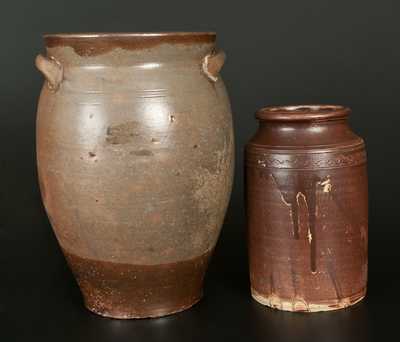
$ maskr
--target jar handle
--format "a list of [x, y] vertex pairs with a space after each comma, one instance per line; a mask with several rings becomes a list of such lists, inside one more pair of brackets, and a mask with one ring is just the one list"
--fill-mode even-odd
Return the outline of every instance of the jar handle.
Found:
[[36, 58], [35, 63], [36, 67], [42, 72], [46, 79], [49, 89], [53, 91], [57, 91], [63, 79], [63, 67], [60, 62], [59, 62], [53, 57], [45, 57], [40, 54]]
[[205, 56], [203, 60], [202, 67], [203, 71], [206, 75], [211, 81], [215, 82], [218, 80], [218, 76], [221, 69], [224, 64], [226, 57], [226, 53], [222, 50], [217, 50], [219, 51], [214, 51], [214, 52]]

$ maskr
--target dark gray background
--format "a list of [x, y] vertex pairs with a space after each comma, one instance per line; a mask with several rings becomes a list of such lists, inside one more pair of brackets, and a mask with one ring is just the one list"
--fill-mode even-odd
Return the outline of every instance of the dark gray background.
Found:
[[[397, 295], [400, 257], [399, 244], [399, 177], [400, 165], [398, 159], [400, 51], [400, 2], [395, 0], [333, 1], [323, 0], [281, 1], [104, 1], [98, 0], [64, 1], [3, 1], [0, 10], [1, 50], [0, 99], [1, 109], [0, 158], [0, 341], [144, 341], [270, 340], [275, 341], [361, 341], [388, 338], [395, 329], [397, 310], [400, 301]], [[180, 31], [216, 30], [218, 34], [218, 45], [226, 51], [228, 59], [222, 73], [231, 98], [236, 132], [237, 158], [235, 183], [230, 210], [207, 277], [205, 299], [189, 311], [162, 319], [125, 322], [100, 318], [86, 311], [83, 307], [78, 289], [64, 261], [41, 205], [36, 177], [34, 135], [36, 104], [43, 78], [34, 68], [34, 57], [43, 50], [42, 33], [96, 31]], [[343, 104], [352, 107], [351, 123], [355, 131], [365, 138], [368, 150], [370, 187], [370, 272], [368, 297], [364, 302], [350, 309], [332, 313], [309, 315], [284, 313], [266, 309], [252, 301], [249, 297], [243, 209], [243, 146], [257, 128], [253, 113], [264, 105], [299, 104], [305, 103]]]

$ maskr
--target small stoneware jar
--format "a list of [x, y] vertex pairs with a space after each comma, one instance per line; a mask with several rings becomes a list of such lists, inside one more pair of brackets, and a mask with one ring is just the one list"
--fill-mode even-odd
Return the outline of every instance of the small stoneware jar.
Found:
[[262, 304], [282, 310], [311, 312], [333, 310], [347, 307], [360, 301], [366, 295], [367, 272], [368, 191], [367, 186], [366, 154], [363, 140], [351, 131], [347, 119], [351, 109], [341, 106], [321, 105], [266, 107], [257, 112], [256, 116], [260, 123], [258, 131], [246, 146], [246, 183], [248, 238], [252, 298]]

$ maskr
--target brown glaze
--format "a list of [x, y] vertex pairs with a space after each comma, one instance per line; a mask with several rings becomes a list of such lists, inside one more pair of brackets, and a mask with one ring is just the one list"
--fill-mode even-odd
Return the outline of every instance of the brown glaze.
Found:
[[86, 259], [69, 253], [64, 250], [64, 254], [69, 264], [72, 269], [83, 294], [86, 307], [93, 312], [103, 316], [124, 319], [135, 318], [158, 317], [182, 311], [192, 306], [201, 299], [203, 280], [211, 252], [206, 253], [202, 256], [180, 262], [156, 265], [136, 265]]
[[215, 43], [216, 34], [212, 32], [164, 32], [162, 33], [92, 33], [46, 34], [44, 37], [47, 47], [51, 48], [58, 47], [64, 47], [68, 46], [74, 49], [75, 53], [81, 56], [94, 56], [103, 54], [117, 48], [128, 50], [138, 50], [151, 48], [161, 44], [178, 44], [189, 45], [203, 43]]
[[[113, 291], [113, 282], [107, 282], [110, 291], [103, 291], [96, 308], [89, 307], [96, 312], [105, 307], [109, 316], [122, 317], [120, 302], [128, 309], [130, 300], [135, 309], [124, 315], [139, 317], [172, 313], [193, 303], [198, 296], [194, 288], [201, 288], [198, 264], [216, 244], [229, 200], [233, 176], [234, 140], [229, 99], [222, 80], [218, 75], [224, 54], [215, 54], [215, 44], [208, 42], [203, 43], [198, 34], [182, 33], [174, 36], [194, 40], [189, 46], [166, 38], [163, 44], [154, 44], [153, 35], [121, 35], [122, 41], [132, 39], [132, 47], [139, 39], [150, 40], [146, 49], [128, 49], [114, 48], [100, 55], [82, 56], [69, 47], [63, 45], [47, 47], [47, 57], [37, 57], [37, 65], [47, 78], [40, 96], [37, 121], [37, 153], [39, 178], [43, 202], [60, 245], [70, 256], [70, 265], [75, 274], [82, 274], [82, 260], [93, 261], [99, 269], [115, 265], [146, 273], [147, 285], [167, 268], [176, 273], [170, 280], [180, 282], [189, 277], [188, 268], [193, 267], [192, 284], [180, 294], [172, 288], [154, 298], [154, 310], [148, 306], [142, 282], [135, 290], [129, 271], [125, 280], [130, 293], [136, 293], [137, 297], [123, 299], [120, 291], [123, 275]], [[91, 46], [95, 49], [103, 44], [104, 37], [91, 37]], [[88, 303], [90, 297], [85, 287], [84, 292]], [[136, 306], [142, 300], [144, 304], [142, 308]], [[89, 283], [99, 286], [93, 278]], [[111, 38], [118, 40], [117, 34]]]
[[256, 113], [260, 123], [259, 130], [246, 147], [246, 164], [248, 235], [252, 295], [260, 303], [283, 310], [308, 312], [333, 310], [348, 306], [362, 299], [366, 293], [367, 271], [367, 247], [368, 207], [366, 157], [363, 141], [352, 132], [347, 123], [348, 108], [337, 106], [293, 106], [289, 107], [267, 107]]

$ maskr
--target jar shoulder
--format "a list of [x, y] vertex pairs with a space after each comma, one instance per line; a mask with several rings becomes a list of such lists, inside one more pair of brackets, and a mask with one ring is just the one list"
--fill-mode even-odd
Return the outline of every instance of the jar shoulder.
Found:
[[246, 150], [282, 151], [286, 151], [294, 153], [299, 152], [329, 151], [344, 150], [363, 149], [365, 145], [364, 140], [353, 131], [347, 123], [329, 123], [327, 124], [314, 124], [292, 125], [277, 126], [271, 125], [270, 127], [261, 125], [254, 135], [246, 145]]

